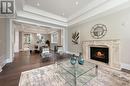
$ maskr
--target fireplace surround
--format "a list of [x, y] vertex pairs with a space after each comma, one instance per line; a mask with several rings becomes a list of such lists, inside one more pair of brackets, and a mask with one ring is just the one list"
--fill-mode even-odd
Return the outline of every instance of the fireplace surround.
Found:
[[[120, 40], [116, 39], [118, 40], [88, 40], [83, 42], [83, 47], [82, 45], [83, 49], [83, 55], [84, 59], [88, 61], [99, 65], [103, 65], [109, 67], [117, 69], [120, 69], [120, 63], [121, 65], [120, 60], [120, 56], [119, 58], [120, 54], [119, 56], [120, 48]], [[91, 49], [89, 48], [94, 47], [99, 47], [100, 46], [101, 47], [108, 48], [108, 53], [109, 51], [108, 57], [109, 55], [108, 63], [106, 62], [104, 62], [92, 59], [91, 56], [91, 52], [90, 54]], [[104, 53], [99, 52], [96, 54], [100, 56]]]

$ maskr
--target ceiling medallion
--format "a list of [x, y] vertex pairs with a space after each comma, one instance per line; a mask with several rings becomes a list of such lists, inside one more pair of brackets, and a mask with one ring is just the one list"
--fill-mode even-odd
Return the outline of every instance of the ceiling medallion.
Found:
[[105, 35], [107, 31], [107, 29], [106, 25], [102, 24], [97, 24], [93, 26], [90, 32], [92, 37], [98, 39], [102, 38], [104, 35], [105, 37]]

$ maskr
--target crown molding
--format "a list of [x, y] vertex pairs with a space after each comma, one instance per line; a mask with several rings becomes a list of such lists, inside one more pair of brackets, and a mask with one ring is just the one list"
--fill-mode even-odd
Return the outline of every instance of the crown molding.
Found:
[[48, 23], [44, 23], [42, 22], [29, 19], [17, 17], [16, 19], [13, 19], [13, 21], [24, 23], [34, 25], [46, 27], [52, 29], [63, 29], [63, 27], [62, 26], [54, 25]]
[[18, 13], [17, 11], [17, 16], [22, 18], [31, 19], [37, 21], [43, 22], [44, 23], [48, 23], [61, 26], [66, 27], [68, 26], [67, 23], [56, 20], [55, 20], [45, 17], [31, 13], [23, 11], [19, 11]]
[[32, 13], [38, 15], [49, 18], [50, 19], [52, 19], [63, 22], [67, 22], [68, 21], [67, 18], [65, 18], [61, 16], [56, 15], [42, 10], [36, 8], [28, 5], [26, 5], [23, 7], [23, 11]]
[[[105, 3], [88, 12], [89, 13], [85, 13], [76, 18], [72, 19], [74, 20], [69, 21], [68, 26], [72, 26], [82, 22], [85, 21], [90, 21], [88, 20], [93, 19], [93, 17], [102, 15], [102, 13], [106, 13], [107, 14], [112, 13], [108, 11], [112, 10], [117, 7], [123, 4], [124, 4], [124, 7], [126, 3], [127, 4], [129, 0], [119, 0], [121, 1], [117, 0], [110, 0], [108, 1], [106, 2], [108, 3]], [[119, 10], [122, 8], [118, 9]]]

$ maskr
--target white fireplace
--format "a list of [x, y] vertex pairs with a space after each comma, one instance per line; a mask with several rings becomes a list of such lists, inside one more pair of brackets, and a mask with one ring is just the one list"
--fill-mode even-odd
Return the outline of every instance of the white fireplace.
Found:
[[[88, 41], [84, 41], [83, 44], [83, 55], [84, 59], [88, 61], [96, 64], [105, 66], [113, 68], [120, 69], [120, 56], [119, 58], [120, 54], [119, 56], [120, 48], [120, 41], [118, 40], [86, 40]], [[91, 59], [91, 55], [90, 52], [91, 54], [90, 49], [92, 47], [105, 47], [103, 48], [107, 47], [109, 50], [109, 55], [108, 56], [109, 60], [108, 64], [104, 63], [103, 62]]]

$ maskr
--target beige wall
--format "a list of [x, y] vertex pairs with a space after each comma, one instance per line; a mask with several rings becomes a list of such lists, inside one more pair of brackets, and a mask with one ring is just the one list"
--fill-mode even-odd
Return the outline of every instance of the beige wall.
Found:
[[19, 32], [19, 50], [22, 50], [22, 32]]
[[110, 15], [98, 18], [98, 19], [93, 20], [86, 23], [75, 26], [69, 28], [68, 33], [68, 40], [69, 42], [68, 47], [68, 51], [72, 52], [73, 50], [72, 44], [71, 40], [72, 32], [77, 31], [81, 32], [80, 33], [80, 42], [88, 40], [93, 40], [95, 39], [91, 37], [90, 32], [91, 28], [96, 24], [104, 24], [106, 25], [108, 30], [106, 35], [103, 38], [99, 39], [99, 40], [120, 39], [120, 44], [121, 54], [120, 52], [121, 62], [124, 64], [128, 64], [127, 67], [129, 64], [129, 69], [130, 67], [130, 8], [128, 8], [124, 10], [119, 11], [121, 12], [114, 13]]
[[0, 49], [1, 47], [0, 52], [0, 59], [2, 55], [3, 56], [4, 55], [5, 57], [6, 51], [6, 23], [5, 25], [6, 21], [7, 20], [0, 18]]
[[7, 49], [6, 44], [6, 19], [4, 19], [0, 18], [0, 73], [2, 71], [2, 67], [5, 65], [6, 57], [6, 47]]
[[61, 30], [58, 30], [58, 45], [59, 45], [63, 44], [60, 42], [62, 42], [61, 37]]

